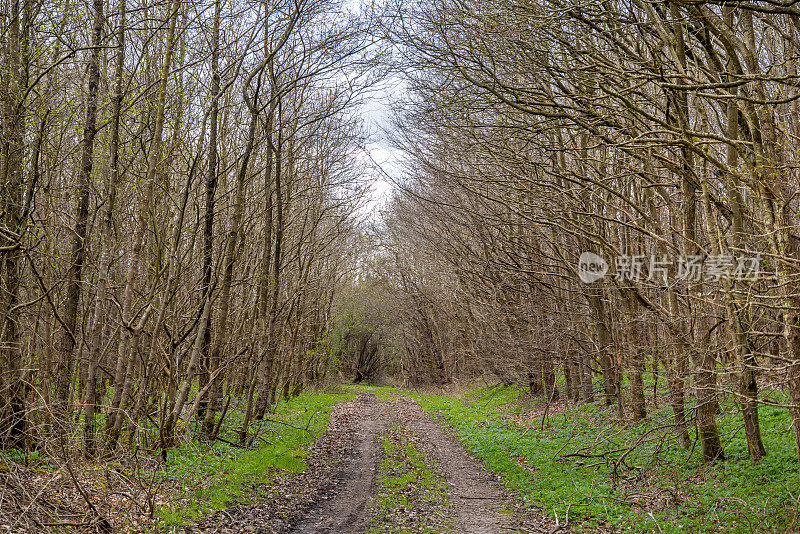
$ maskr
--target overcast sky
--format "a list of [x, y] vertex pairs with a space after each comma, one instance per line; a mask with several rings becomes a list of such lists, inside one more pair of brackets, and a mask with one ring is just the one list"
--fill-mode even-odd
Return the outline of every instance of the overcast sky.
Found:
[[[393, 103], [401, 96], [402, 84], [397, 78], [390, 78], [380, 84], [367, 99], [361, 111], [369, 136], [366, 146], [367, 154], [382, 170], [392, 178], [397, 179], [402, 171], [402, 151], [392, 147], [387, 137], [387, 133], [391, 130], [392, 126]], [[383, 176], [381, 172], [377, 172], [371, 190], [371, 197], [367, 208], [370, 216], [377, 215], [377, 211], [385, 200], [390, 197], [393, 187], [391, 180]]]

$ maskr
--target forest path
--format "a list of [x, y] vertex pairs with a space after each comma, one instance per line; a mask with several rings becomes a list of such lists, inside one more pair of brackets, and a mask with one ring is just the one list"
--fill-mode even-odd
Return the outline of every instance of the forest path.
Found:
[[371, 515], [372, 497], [378, 492], [377, 472], [380, 455], [377, 439], [378, 434], [384, 427], [386, 423], [385, 405], [379, 401], [373, 393], [361, 393], [352, 403], [353, 410], [347, 410], [351, 441], [346, 447], [348, 451], [331, 474], [330, 483], [321, 493], [315, 504], [306, 512], [306, 516], [292, 527], [290, 532], [300, 534], [328, 534], [365, 532]]
[[469, 454], [464, 447], [446, 432], [442, 426], [431, 418], [415, 400], [405, 396], [398, 396], [397, 410], [410, 430], [421, 438], [420, 442], [421, 448], [442, 475], [447, 479], [449, 487], [447, 493], [458, 520], [457, 532], [467, 534], [488, 534], [517, 532], [537, 534], [567, 533], [568, 529], [543, 514], [541, 510], [528, 506], [508, 489], [498, 476], [488, 473], [481, 462]]
[[554, 533], [554, 529], [547, 518], [525, 517], [529, 515], [514, 506], [515, 500], [497, 478], [486, 472], [480, 462], [468, 454], [465, 449], [445, 432], [441, 426], [430, 417], [416, 401], [401, 395], [397, 400], [398, 410], [409, 429], [421, 438], [420, 443], [422, 449], [449, 483], [448, 496], [458, 519], [458, 531], [467, 534], [490, 534], [506, 532]]
[[331, 414], [326, 433], [313, 445], [305, 461], [307, 468], [299, 474], [280, 477], [265, 489], [267, 495], [254, 504], [236, 504], [199, 522], [188, 532], [219, 533], [332, 533], [364, 532], [372, 512], [369, 508], [377, 491], [377, 467], [380, 456], [377, 443], [377, 435], [384, 426], [386, 405], [370, 392], [362, 392], [353, 400], [338, 404]]
[[[443, 483], [446, 504], [456, 523], [450, 532], [481, 534], [520, 532], [551, 534], [557, 531], [552, 521], [518, 502], [496, 478], [491, 475], [433, 420], [416, 401], [399, 394], [391, 402], [379, 400], [374, 393], [365, 390], [353, 400], [339, 404], [331, 415], [328, 431], [313, 447], [304, 472], [281, 480], [271, 489], [269, 497], [259, 504], [234, 506], [218, 513], [197, 525], [195, 532], [261, 532], [308, 534], [418, 532], [439, 532], [431, 529], [435, 510], [427, 504], [423, 488], [411, 488], [413, 494], [403, 496], [399, 511], [381, 515], [381, 496], [386, 497], [386, 489], [381, 487], [378, 477], [381, 461], [386, 455], [378, 442], [393, 434], [387, 430], [391, 422], [399, 423], [406, 436], [410, 436], [422, 454], [423, 461]], [[402, 451], [405, 446], [394, 442]]]

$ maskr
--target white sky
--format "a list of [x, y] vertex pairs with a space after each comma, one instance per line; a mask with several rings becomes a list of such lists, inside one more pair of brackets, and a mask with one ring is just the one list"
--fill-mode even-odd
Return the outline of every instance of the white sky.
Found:
[[390, 78], [380, 84], [368, 98], [360, 111], [369, 136], [364, 157], [369, 158], [381, 167], [382, 172], [377, 169], [371, 188], [371, 192], [365, 215], [369, 217], [376, 217], [378, 211], [385, 201], [390, 197], [394, 187], [391, 180], [382, 174], [387, 174], [393, 179], [398, 180], [402, 171], [402, 151], [392, 147], [387, 137], [387, 133], [392, 129], [393, 102], [397, 100], [402, 91], [402, 85], [399, 80]]

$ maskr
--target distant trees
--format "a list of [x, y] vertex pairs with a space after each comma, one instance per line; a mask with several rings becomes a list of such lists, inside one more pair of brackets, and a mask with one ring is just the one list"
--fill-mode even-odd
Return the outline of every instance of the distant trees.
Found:
[[378, 243], [362, 235], [353, 251], [364, 261], [359, 270], [359, 276], [348, 279], [333, 301], [332, 326], [326, 339], [329, 355], [335, 362], [341, 377], [349, 381], [379, 383], [395, 378], [405, 370], [399, 357], [404, 353], [398, 348], [398, 337], [392, 321], [401, 305], [386, 290], [386, 281], [383, 277], [382, 261], [374, 254]]
[[[796, 252], [798, 96], [797, 49], [800, 11], [770, 3], [716, 2], [479, 2], [442, 0], [404, 5], [399, 22], [388, 30], [403, 54], [398, 63], [412, 92], [399, 123], [398, 145], [411, 154], [410, 179], [392, 207], [393, 240], [388, 247], [406, 257], [391, 284], [429, 303], [436, 346], [462, 370], [475, 366], [505, 374], [511, 366], [530, 375], [531, 390], [556, 396], [554, 371], [563, 373], [568, 397], [592, 400], [591, 376], [600, 376], [604, 401], [637, 420], [648, 416], [643, 374], [666, 380], [677, 436], [689, 445], [688, 426], [697, 427], [705, 460], [725, 459], [716, 421], [719, 394], [732, 395], [738, 401], [752, 461], [766, 455], [758, 420], [760, 388], [783, 389], [790, 398], [796, 436], [800, 436], [800, 355]], [[577, 277], [580, 253], [597, 253], [610, 263], [608, 277], [587, 284]], [[409, 341], [432, 328], [409, 318], [402, 327], [410, 330]]]
[[[257, 397], [262, 413], [279, 396], [293, 393], [327, 373], [326, 341], [332, 299], [349, 269], [347, 258], [364, 197], [366, 172], [350, 155], [362, 148], [363, 133], [352, 109], [377, 74], [369, 17], [353, 14], [326, 0], [269, 1], [246, 4], [226, 1], [141, 3], [127, 1], [47, 4], [13, 1], [2, 4], [2, 106], [0, 147], [0, 446], [48, 449], [59, 437], [92, 457], [143, 441], [163, 450], [171, 446], [177, 423], [196, 418], [205, 436], [215, 437], [231, 399], [251, 412]], [[250, 412], [240, 434], [244, 444], [252, 440]]]

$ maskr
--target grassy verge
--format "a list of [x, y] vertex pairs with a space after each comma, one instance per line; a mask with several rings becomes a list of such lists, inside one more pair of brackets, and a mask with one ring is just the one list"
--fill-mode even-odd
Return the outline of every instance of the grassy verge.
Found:
[[[167, 465], [150, 474], [164, 488], [177, 490], [157, 510], [158, 526], [167, 529], [190, 523], [209, 513], [222, 508], [233, 502], [253, 502], [263, 495], [263, 484], [278, 476], [302, 471], [306, 467], [303, 458], [308, 454], [308, 448], [325, 430], [333, 407], [340, 402], [354, 397], [353, 393], [333, 394], [303, 392], [300, 396], [279, 403], [268, 421], [263, 422], [260, 435], [264, 439], [257, 442], [258, 450], [244, 450], [219, 441], [210, 443], [194, 439], [185, 441], [178, 447], [169, 451]], [[222, 437], [232, 442], [236, 442], [236, 433], [241, 423], [241, 413], [233, 412], [227, 416]]]
[[[763, 438], [769, 455], [757, 465], [750, 463], [740, 417], [733, 403], [723, 404], [719, 422], [728, 461], [714, 466], [702, 465], [698, 443], [687, 452], [672, 437], [671, 416], [667, 409], [652, 410], [645, 422], [633, 424], [614, 423], [614, 415], [598, 402], [575, 406], [546, 418], [521, 416], [537, 408], [538, 401], [525, 401], [522, 389], [497, 387], [479, 389], [459, 398], [415, 395], [426, 410], [449, 423], [457, 437], [471, 453], [483, 459], [487, 469], [502, 476], [512, 488], [548, 513], [591, 524], [608, 524], [627, 532], [797, 532], [800, 525], [798, 502], [800, 483], [789, 415], [783, 408], [762, 405], [760, 409]], [[781, 401], [779, 392], [765, 392], [773, 401]]]
[[448, 533], [454, 531], [455, 519], [450, 508], [445, 487], [446, 482], [431, 469], [421, 451], [415, 444], [407, 429], [398, 420], [391, 427], [379, 436], [382, 453], [382, 457], [378, 477], [380, 488], [378, 499], [378, 511], [367, 534], [400, 533]]

